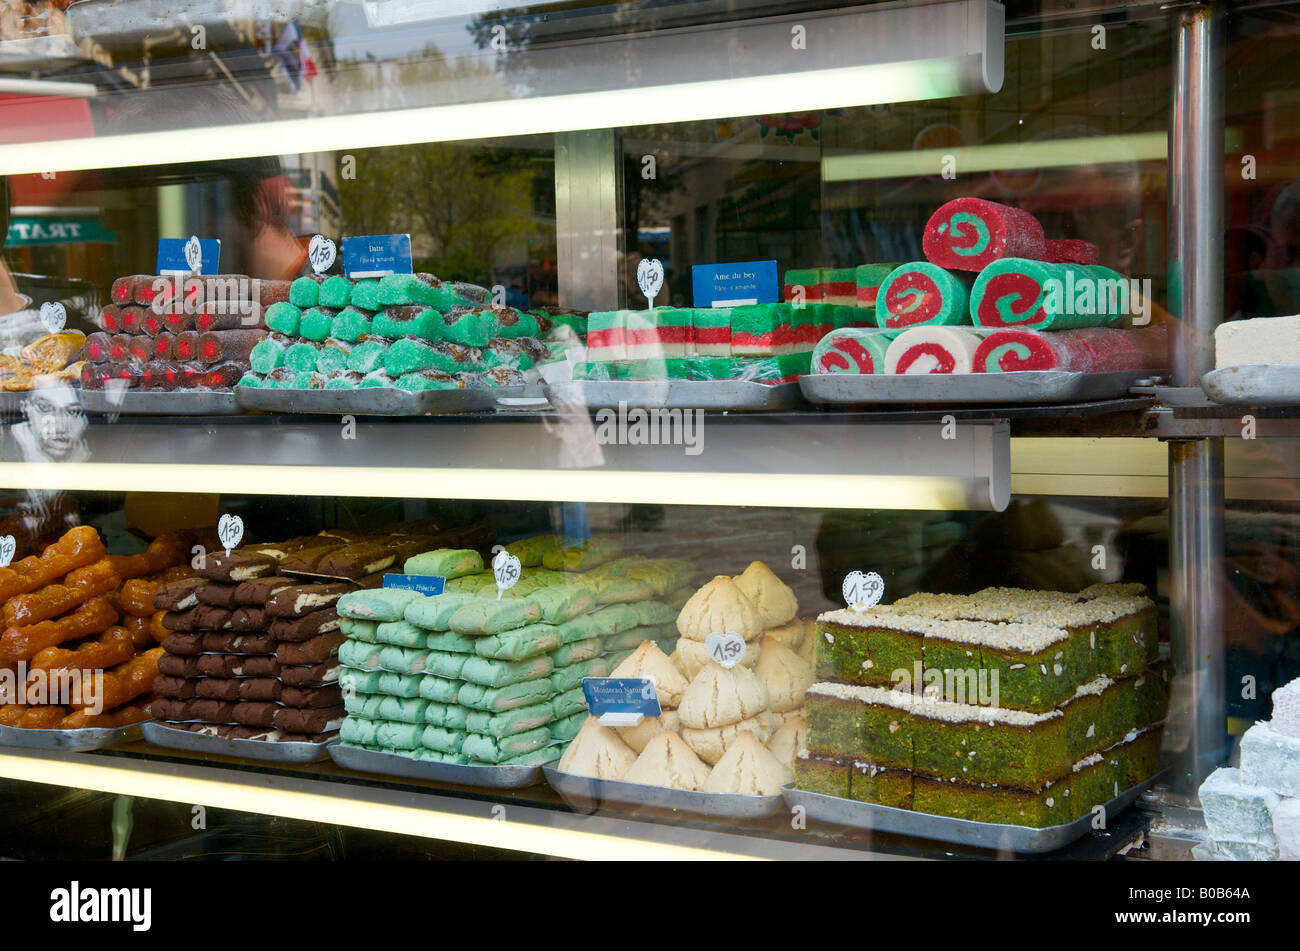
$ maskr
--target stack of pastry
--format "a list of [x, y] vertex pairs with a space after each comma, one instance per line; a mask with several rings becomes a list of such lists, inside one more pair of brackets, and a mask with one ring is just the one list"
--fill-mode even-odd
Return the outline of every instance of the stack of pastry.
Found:
[[340, 651], [347, 716], [342, 735], [345, 744], [439, 762], [497, 764], [528, 763], [554, 759], [551, 742], [571, 740], [587, 715], [581, 685], [583, 677], [607, 675], [645, 639], [661, 639], [671, 649], [669, 625], [676, 611], [656, 598], [678, 587], [694, 568], [674, 560], [620, 559], [618, 547], [602, 540], [568, 546], [549, 536], [515, 543], [508, 547], [522, 561], [521, 579], [498, 600], [494, 577], [474, 551], [444, 549], [422, 553], [405, 561], [404, 573], [447, 578], [445, 593], [432, 597], [392, 590], [351, 594], [338, 605], [349, 640]]
[[289, 281], [258, 281], [242, 275], [196, 275], [183, 279], [150, 275], [131, 275], [115, 280], [111, 290], [112, 303], [104, 307], [98, 318], [100, 330], [85, 340], [85, 359], [80, 376], [82, 388], [99, 389], [109, 386], [169, 391], [179, 389], [228, 390], [250, 368], [249, 358], [254, 346], [266, 335], [262, 309], [288, 297]]
[[338, 668], [333, 659], [343, 638], [333, 603], [353, 587], [350, 583], [307, 584], [276, 574], [277, 560], [254, 551], [244, 549], [208, 555], [196, 578], [161, 586], [154, 594], [153, 605], [167, 612], [162, 623], [171, 633], [166, 637], [154, 713], [171, 725], [208, 735], [268, 741], [323, 742], [336, 736], [343, 715], [342, 696], [337, 682]]
[[[795, 619], [797, 603], [791, 590], [761, 562], [755, 562], [735, 579], [719, 575], [698, 590], [683, 606], [676, 624], [681, 635], [671, 659], [651, 644], [643, 643], [612, 675], [653, 679], [663, 713], [634, 727], [607, 729], [590, 717], [559, 763], [563, 771], [603, 778], [708, 792], [774, 795], [793, 778], [792, 763], [803, 742], [802, 696], [814, 679], [813, 668], [787, 645], [804, 646], [804, 623]], [[748, 646], [740, 662], [728, 670], [709, 657], [706, 642], [709, 634], [730, 632], [743, 636]]]
[[159, 536], [143, 554], [109, 557], [95, 528], [79, 525], [38, 556], [31, 556], [0, 570], [0, 593], [5, 629], [0, 639], [0, 661], [6, 673], [0, 724], [22, 728], [67, 729], [122, 726], [148, 719], [147, 696], [153, 687], [162, 650], [155, 646], [157, 631], [139, 593], [150, 586], [188, 571], [181, 565], [188, 551], [188, 539], [180, 534]]

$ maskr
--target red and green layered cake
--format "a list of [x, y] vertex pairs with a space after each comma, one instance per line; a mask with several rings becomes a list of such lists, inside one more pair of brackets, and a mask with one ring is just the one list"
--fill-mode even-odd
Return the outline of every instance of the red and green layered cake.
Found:
[[821, 269], [822, 302], [826, 304], [849, 306], [857, 306], [857, 268], [839, 268]]
[[1075, 594], [995, 588], [968, 595], [915, 595], [868, 612], [835, 611], [818, 618], [817, 682], [806, 695], [807, 742], [795, 765], [797, 787], [813, 792], [951, 817], [1038, 827], [1070, 822], [1155, 773], [1171, 678], [1169, 661], [1154, 659], [1154, 607], [1140, 586], [1100, 585]]
[[626, 320], [627, 310], [589, 313], [587, 324], [587, 358], [589, 363], [602, 363], [628, 359], [626, 332], [627, 327]]
[[875, 308], [880, 287], [892, 271], [900, 266], [901, 262], [894, 263], [876, 263], [859, 265], [855, 270], [855, 300], [856, 306], [864, 308]]
[[728, 358], [732, 356], [732, 312], [730, 308], [697, 308], [692, 311], [692, 337], [694, 354], [703, 357], [721, 357]]
[[788, 303], [797, 304], [805, 304], [822, 303], [824, 295], [822, 269], [812, 268], [810, 269], [792, 269], [787, 271], [783, 285], [783, 300]]
[[794, 347], [794, 331], [791, 321], [793, 310], [789, 304], [759, 304], [738, 306], [731, 309], [731, 346], [733, 356], [765, 357], [791, 353]]
[[643, 311], [625, 311], [626, 360], [638, 360], [656, 358], [675, 358], [688, 356], [694, 352], [693, 337], [693, 309], [666, 307]]

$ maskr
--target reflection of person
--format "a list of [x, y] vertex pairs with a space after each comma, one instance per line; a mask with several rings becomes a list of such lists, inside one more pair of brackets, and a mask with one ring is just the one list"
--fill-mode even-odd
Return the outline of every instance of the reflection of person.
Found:
[[1293, 182], [1282, 188], [1272, 202], [1267, 229], [1255, 226], [1229, 228], [1225, 240], [1225, 267], [1228, 291], [1227, 311], [1228, 319], [1249, 318], [1293, 314], [1300, 310], [1300, 182]]
[[[229, 184], [229, 198], [213, 203], [209, 210], [214, 217], [203, 224], [214, 229], [214, 236], [223, 237], [221, 268], [225, 273], [244, 273], [254, 278], [270, 280], [293, 278], [309, 271], [307, 250], [290, 229], [290, 209], [294, 186], [284, 174], [277, 157], [265, 156], [193, 164], [192, 168], [199, 180], [214, 180]], [[230, 127], [230, 136], [257, 136], [257, 116], [227, 90], [207, 87], [181, 90], [133, 90], [112, 116], [109, 130], [124, 133], [173, 128], [175, 135], [183, 135], [186, 127]]]
[[[39, 311], [33, 308], [31, 299], [20, 293], [12, 275], [2, 257], [0, 257], [0, 349], [17, 356], [18, 349], [40, 336], [44, 331], [40, 322]], [[7, 179], [0, 175], [0, 252], [8, 235], [10, 201]]]
[[37, 387], [31, 391], [23, 404], [25, 421], [12, 427], [12, 432], [24, 460], [31, 462], [83, 462], [89, 454], [82, 438], [87, 425], [86, 418], [80, 406], [76, 392], [67, 382], [47, 376], [38, 378]]

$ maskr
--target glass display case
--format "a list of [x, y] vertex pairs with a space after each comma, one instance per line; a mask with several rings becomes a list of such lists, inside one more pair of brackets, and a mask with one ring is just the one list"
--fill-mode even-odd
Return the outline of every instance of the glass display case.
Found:
[[1291, 4], [888, 2], [841, 6], [803, 0], [499, 3], [486, 0], [304, 0], [288, 4], [82, 0], [11, 5], [0, 12], [0, 496], [0, 762], [5, 858], [351, 857], [1272, 859], [1300, 857], [1300, 678], [1294, 561], [1300, 349], [1293, 284], [1292, 56], [1300, 7]]

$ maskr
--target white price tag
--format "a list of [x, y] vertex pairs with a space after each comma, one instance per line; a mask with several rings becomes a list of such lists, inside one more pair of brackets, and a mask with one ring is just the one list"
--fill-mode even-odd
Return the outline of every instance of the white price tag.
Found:
[[315, 234], [309, 242], [309, 259], [313, 269], [318, 275], [327, 271], [335, 262], [337, 254], [337, 248], [334, 241], [320, 234]]
[[244, 525], [241, 517], [227, 514], [223, 514], [219, 519], [217, 529], [219, 538], [228, 555], [231, 549], [236, 548], [244, 535]]
[[0, 536], [0, 567], [7, 567], [11, 563], [16, 550], [16, 538], [12, 535]]
[[706, 639], [706, 650], [710, 658], [725, 668], [730, 669], [740, 663], [744, 656], [747, 648], [747, 644], [742, 636], [734, 632], [727, 632], [720, 634], [711, 634]]
[[863, 612], [880, 602], [884, 592], [884, 583], [882, 577], [875, 571], [864, 573], [856, 570], [849, 573], [843, 581], [842, 592], [846, 604], [855, 611]]
[[197, 236], [192, 235], [184, 246], [185, 259], [191, 271], [197, 274], [202, 273], [202, 249], [200, 241]]
[[637, 278], [641, 291], [648, 301], [648, 306], [652, 309], [654, 305], [654, 299], [662, 287], [664, 276], [664, 269], [660, 260], [651, 258], [652, 259], [643, 259], [639, 262], [637, 270]]
[[46, 302], [40, 306], [40, 319], [42, 324], [49, 333], [59, 333], [65, 328], [67, 315], [65, 306], [59, 302]]
[[519, 558], [503, 549], [494, 558], [492, 562], [494, 575], [498, 592], [498, 600], [500, 600], [504, 591], [514, 586], [521, 576], [521, 563]]

